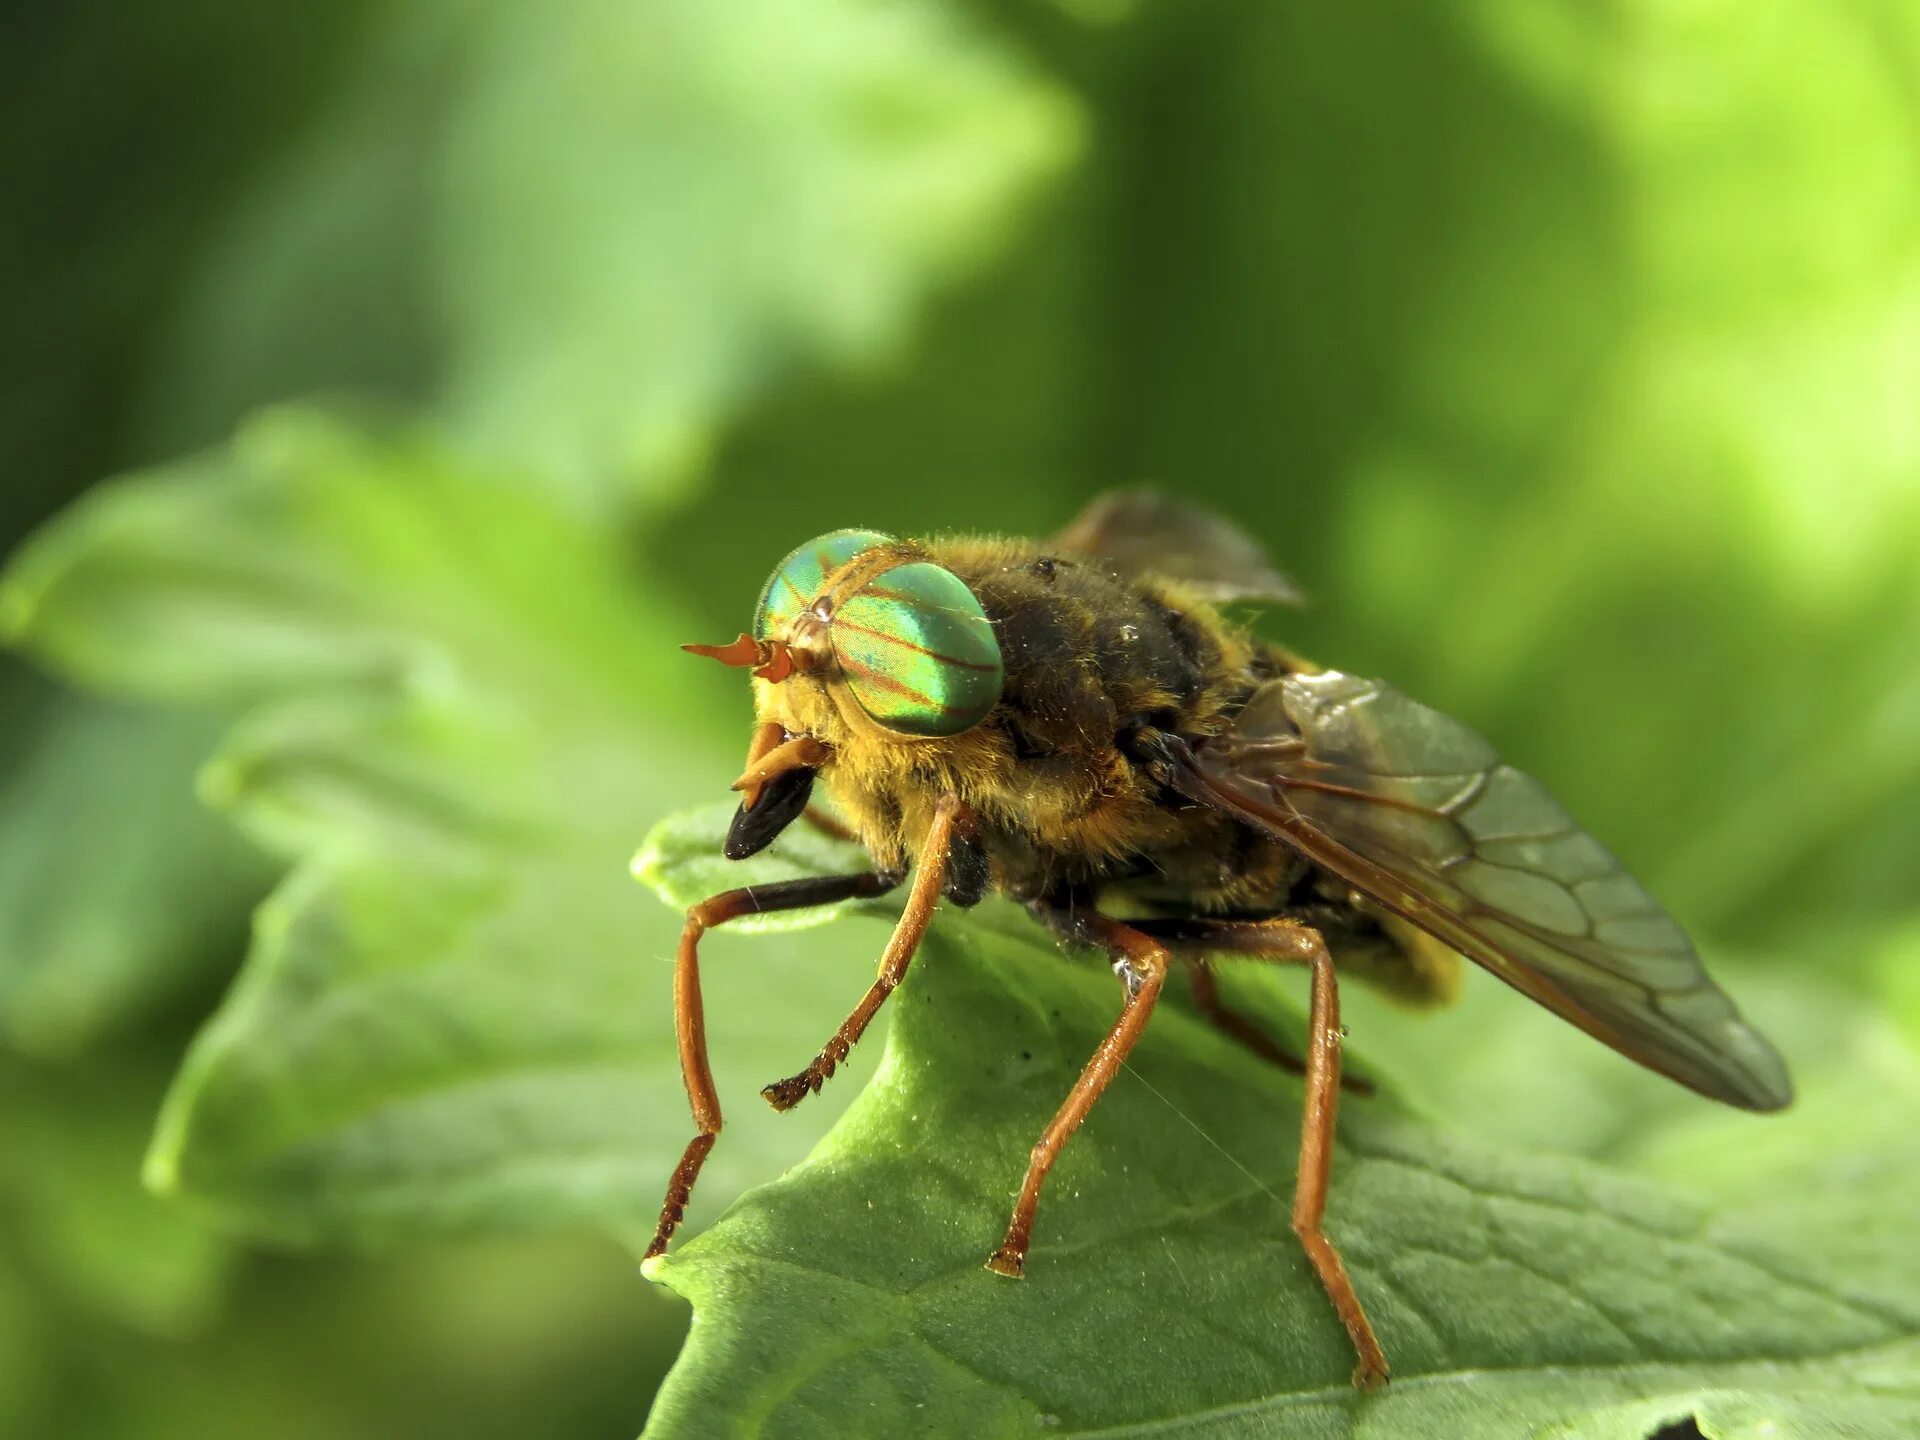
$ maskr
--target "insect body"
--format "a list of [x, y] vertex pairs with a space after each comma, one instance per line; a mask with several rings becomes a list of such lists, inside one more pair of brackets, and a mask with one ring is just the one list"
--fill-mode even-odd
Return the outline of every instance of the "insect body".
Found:
[[[868, 531], [835, 531], [793, 551], [766, 583], [751, 632], [727, 646], [688, 648], [752, 670], [758, 720], [726, 853], [743, 859], [803, 814], [817, 780], [873, 859], [873, 870], [723, 893], [691, 907], [678, 954], [674, 994], [681, 1059], [698, 1132], [674, 1174], [649, 1254], [665, 1249], [722, 1119], [705, 1054], [696, 954], [703, 931], [741, 915], [884, 893], [911, 877], [910, 894], [869, 991], [805, 1070], [762, 1091], [781, 1110], [820, 1089], [900, 981], [940, 897], [968, 906], [992, 889], [1018, 900], [1066, 942], [1105, 949], [1123, 983], [1122, 1012], [1035, 1148], [1003, 1241], [986, 1262], [999, 1275], [1022, 1275], [1041, 1189], [1055, 1157], [1119, 1069], [1177, 964], [1188, 969], [1201, 1012], [1254, 1049], [1304, 1072], [1307, 1099], [1292, 1225], [1354, 1344], [1357, 1385], [1383, 1383], [1388, 1365], [1338, 1254], [1321, 1229], [1340, 1079], [1337, 971], [1423, 1001], [1447, 997], [1461, 953], [1624, 1054], [1713, 1098], [1754, 1110], [1779, 1109], [1791, 1096], [1782, 1061], [1707, 976], [1685, 935], [1654, 900], [1530, 778], [1502, 763], [1476, 733], [1381, 683], [1311, 666], [1229, 622], [1219, 604], [1298, 598], [1250, 540], [1212, 514], [1140, 492], [1103, 498], [1051, 542], [980, 539], [905, 541]], [[1307, 1053], [1296, 1063], [1217, 999], [1206, 956], [1223, 953], [1308, 966], [1312, 978]]]

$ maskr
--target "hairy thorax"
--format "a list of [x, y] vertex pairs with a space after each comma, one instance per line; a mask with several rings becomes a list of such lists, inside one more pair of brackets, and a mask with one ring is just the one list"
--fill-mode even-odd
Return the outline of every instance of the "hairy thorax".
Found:
[[927, 556], [968, 584], [993, 625], [1006, 668], [1003, 696], [986, 721], [953, 738], [913, 738], [884, 731], [819, 675], [797, 674], [781, 683], [755, 682], [758, 717], [825, 741], [834, 751], [818, 777], [881, 869], [899, 869], [919, 850], [940, 794], [955, 794], [975, 817], [999, 888], [1019, 899], [1056, 893], [1064, 886], [1123, 886], [1146, 901], [1164, 895], [1192, 908], [1229, 909], [1272, 902], [1299, 867], [1288, 851], [1244, 824], [1161, 793], [1123, 747], [1128, 729], [1149, 724], [1199, 738], [1223, 730], [1256, 685], [1288, 666], [1277, 650], [1257, 644], [1175, 583], [1122, 580], [1097, 564], [1047, 555], [1038, 544], [1002, 540], [953, 540], [928, 543]]

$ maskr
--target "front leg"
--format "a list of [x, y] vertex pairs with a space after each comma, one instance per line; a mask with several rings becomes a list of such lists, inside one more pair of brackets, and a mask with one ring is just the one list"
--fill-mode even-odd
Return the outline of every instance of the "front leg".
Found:
[[929, 924], [942, 889], [948, 881], [948, 862], [957, 828], [971, 825], [971, 817], [957, 797], [948, 794], [940, 798], [917, 860], [910, 896], [881, 957], [877, 979], [814, 1059], [801, 1073], [765, 1086], [761, 1095], [778, 1111], [790, 1110], [809, 1094], [817, 1093], [858, 1041], [891, 992], [899, 985]]
[[690, 906], [677, 952], [674, 979], [675, 1029], [683, 1078], [697, 1132], [689, 1143], [671, 1179], [654, 1236], [645, 1253], [648, 1258], [663, 1253], [683, 1217], [693, 1185], [722, 1126], [722, 1112], [708, 1061], [698, 963], [698, 943], [705, 931], [745, 916], [797, 909], [884, 894], [899, 883], [896, 875], [868, 873], [806, 878], [721, 893]]

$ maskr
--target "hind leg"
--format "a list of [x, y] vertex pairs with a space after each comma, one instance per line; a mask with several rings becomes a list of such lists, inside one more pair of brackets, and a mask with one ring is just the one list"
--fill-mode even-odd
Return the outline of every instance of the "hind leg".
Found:
[[1386, 1384], [1390, 1368], [1338, 1251], [1322, 1229], [1333, 1156], [1333, 1140], [1340, 1089], [1341, 1032], [1337, 981], [1331, 956], [1318, 930], [1287, 918], [1246, 921], [1197, 919], [1136, 922], [1140, 933], [1177, 944], [1308, 966], [1312, 975], [1308, 1048], [1304, 1063], [1306, 1091], [1291, 1225], [1348, 1334], [1357, 1358], [1352, 1381], [1364, 1389]]

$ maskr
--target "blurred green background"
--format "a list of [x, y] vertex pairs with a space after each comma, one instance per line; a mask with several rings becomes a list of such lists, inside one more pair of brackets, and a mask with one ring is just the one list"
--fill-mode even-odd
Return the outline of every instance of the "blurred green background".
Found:
[[[1051, 530], [1100, 489], [1150, 482], [1214, 504], [1262, 535], [1315, 602], [1270, 628], [1325, 663], [1384, 676], [1481, 727], [1655, 885], [1763, 1022], [1822, 1015], [1822, 1056], [1920, 1034], [1920, 8], [1903, 0], [1277, 3], [576, 0], [347, 0], [291, 6], [79, 0], [0, 21], [0, 536], [8, 550], [108, 475], [169, 467], [89, 499], [14, 559], [0, 613], [15, 646], [0, 684], [0, 1433], [36, 1436], [633, 1435], [678, 1345], [685, 1307], [641, 1283], [624, 1248], [686, 1126], [664, 1027], [672, 920], [624, 878], [627, 854], [661, 814], [724, 789], [748, 723], [737, 679], [681, 660], [675, 642], [729, 638], [783, 551], [827, 528]], [[1485, 1029], [1379, 1018], [1390, 1051], [1469, 1124], [1603, 1154], [1665, 1096], [1583, 1098], [1584, 1051], [1522, 1100]], [[729, 1093], [790, 1067], [859, 973], [828, 935], [717, 945], [716, 1044]], [[802, 1155], [832, 1114], [730, 1130], [701, 1213]], [[609, 1071], [555, 1092], [552, 1070], [591, 1052]]]

